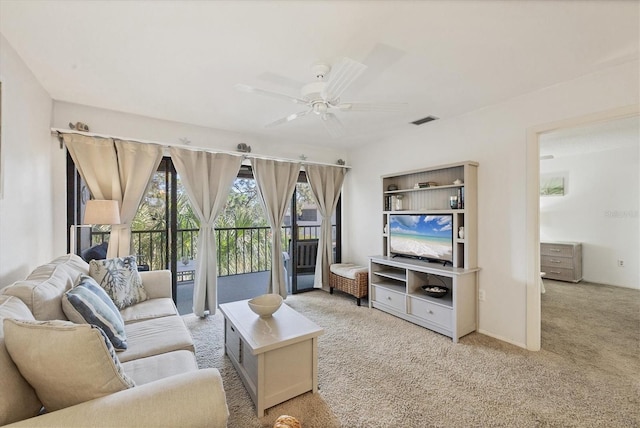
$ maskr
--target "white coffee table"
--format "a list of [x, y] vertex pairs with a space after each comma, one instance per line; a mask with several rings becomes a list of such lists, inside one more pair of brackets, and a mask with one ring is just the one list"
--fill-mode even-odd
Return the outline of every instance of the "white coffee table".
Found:
[[323, 329], [284, 303], [271, 318], [263, 319], [250, 310], [246, 300], [236, 302], [221, 304], [219, 307], [225, 318], [225, 351], [232, 362], [255, 404], [258, 418], [264, 416], [264, 410], [308, 391], [318, 392], [318, 336], [324, 333]]

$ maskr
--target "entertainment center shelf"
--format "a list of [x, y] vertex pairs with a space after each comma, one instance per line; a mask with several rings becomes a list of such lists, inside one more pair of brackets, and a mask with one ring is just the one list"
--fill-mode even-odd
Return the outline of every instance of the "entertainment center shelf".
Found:
[[[386, 175], [382, 176], [382, 255], [370, 257], [369, 282], [370, 307], [376, 308], [450, 337], [455, 341], [476, 329], [478, 276], [477, 253], [477, 162], [465, 161], [457, 163]], [[431, 297], [422, 289], [424, 285], [442, 287], [448, 290], [444, 296]]]

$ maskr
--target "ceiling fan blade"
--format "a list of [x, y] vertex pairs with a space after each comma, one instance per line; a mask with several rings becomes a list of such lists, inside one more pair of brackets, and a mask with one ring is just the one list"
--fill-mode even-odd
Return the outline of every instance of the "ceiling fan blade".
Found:
[[334, 100], [340, 97], [344, 90], [348, 88], [367, 68], [365, 65], [346, 57], [340, 60], [334, 65], [332, 67], [326, 87], [322, 95], [325, 100]]
[[292, 121], [296, 119], [304, 116], [308, 114], [313, 110], [311, 109], [308, 110], [292, 114], [265, 125], [266, 128], [268, 128], [276, 126]]
[[401, 111], [408, 105], [405, 103], [343, 103], [334, 107], [342, 111], [366, 111], [389, 112], [394, 112]]
[[290, 96], [286, 94], [257, 88], [248, 85], [242, 84], [235, 84], [235, 89], [242, 92], [253, 93], [283, 99], [297, 104], [301, 104], [305, 105], [309, 103], [302, 99]]
[[320, 118], [325, 128], [328, 132], [333, 138], [338, 138], [345, 135], [346, 131], [341, 121], [332, 113], [324, 113]]

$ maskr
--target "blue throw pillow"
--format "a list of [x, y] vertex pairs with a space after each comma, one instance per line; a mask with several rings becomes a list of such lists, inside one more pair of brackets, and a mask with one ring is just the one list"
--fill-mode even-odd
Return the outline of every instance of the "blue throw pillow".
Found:
[[106, 335], [114, 347], [118, 351], [123, 351], [127, 349], [127, 344], [124, 326], [124, 322], [118, 309], [113, 302], [104, 289], [98, 285], [94, 279], [86, 275], [81, 275], [78, 284], [63, 295], [62, 302], [63, 311], [70, 321], [79, 324], [90, 324], [99, 327]]

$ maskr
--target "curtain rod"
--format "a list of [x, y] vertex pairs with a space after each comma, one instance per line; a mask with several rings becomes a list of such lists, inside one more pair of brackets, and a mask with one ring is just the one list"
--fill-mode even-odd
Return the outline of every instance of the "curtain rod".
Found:
[[314, 165], [334, 166], [348, 169], [352, 168], [347, 165], [334, 164], [325, 162], [319, 162], [297, 159], [281, 158], [272, 156], [252, 154], [220, 149], [216, 149], [192, 146], [181, 146], [162, 142], [133, 138], [128, 138], [82, 131], [62, 129], [58, 128], [51, 128], [51, 135], [57, 137], [60, 142], [60, 148], [63, 149], [63, 143], [62, 134], [77, 134], [90, 137], [94, 137], [116, 139], [126, 141], [131, 141], [146, 144], [154, 144], [169, 148], [176, 147], [203, 151], [213, 153], [222, 153], [234, 155], [240, 155], [247, 159], [255, 158], [296, 163]]

